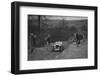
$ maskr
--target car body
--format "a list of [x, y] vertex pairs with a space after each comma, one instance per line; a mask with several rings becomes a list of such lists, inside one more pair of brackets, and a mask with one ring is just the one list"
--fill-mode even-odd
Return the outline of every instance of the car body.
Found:
[[54, 43], [53, 46], [53, 52], [62, 52], [64, 50], [63, 43], [64, 42], [58, 41]]

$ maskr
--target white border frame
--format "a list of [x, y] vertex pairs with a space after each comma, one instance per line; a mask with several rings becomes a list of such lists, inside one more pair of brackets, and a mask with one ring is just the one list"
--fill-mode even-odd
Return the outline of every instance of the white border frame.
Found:
[[[51, 8], [35, 7], [31, 7], [21, 6], [20, 9], [20, 70], [39, 69], [54, 68], [70, 67], [74, 67], [87, 66], [94, 66], [94, 18], [95, 20], [94, 15], [94, 11], [92, 10], [83, 10], [79, 9], [81, 10], [75, 9], [65, 9], [55, 8]], [[27, 56], [28, 58], [27, 54], [28, 56], [27, 51], [27, 47], [28, 49], [27, 43], [28, 39], [27, 41], [27, 26], [28, 22], [27, 17], [28, 14], [31, 14], [36, 15], [34, 14], [38, 15], [36, 14], [45, 15], [52, 15], [67, 16], [87, 16], [88, 18], [88, 59], [69, 59], [59, 60], [55, 60], [39, 61], [28, 61], [27, 58], [28, 60]]]

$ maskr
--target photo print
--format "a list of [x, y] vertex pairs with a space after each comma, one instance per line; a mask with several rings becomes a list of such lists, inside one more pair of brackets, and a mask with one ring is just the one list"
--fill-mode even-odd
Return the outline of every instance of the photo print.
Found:
[[87, 44], [88, 40], [88, 18], [86, 17], [69, 16], [64, 16], [66, 17], [60, 16], [54, 16], [38, 15], [28, 15], [28, 58], [29, 62], [31, 60], [45, 60], [62, 59], [73, 59], [88, 58], [88, 42]]
[[56, 16], [40, 15], [28, 15], [28, 59], [29, 61], [34, 60], [46, 60], [63, 59], [73, 59], [88, 58], [88, 19], [87, 17], [73, 16]]

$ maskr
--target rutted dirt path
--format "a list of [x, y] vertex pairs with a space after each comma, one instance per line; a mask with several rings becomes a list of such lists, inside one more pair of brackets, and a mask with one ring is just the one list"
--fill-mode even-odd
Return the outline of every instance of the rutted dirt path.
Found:
[[81, 44], [81, 45], [77, 47], [76, 45], [71, 43], [71, 44], [67, 42], [63, 42], [64, 46], [64, 51], [62, 52], [52, 52], [52, 44], [48, 45], [47, 45], [44, 47], [39, 48], [35, 48], [33, 52], [29, 54], [29, 60], [46, 60], [59, 59], [70, 59], [83, 58], [87, 58], [87, 53], [88, 55], [87, 51], [88, 53], [87, 48], [87, 43], [85, 42]]

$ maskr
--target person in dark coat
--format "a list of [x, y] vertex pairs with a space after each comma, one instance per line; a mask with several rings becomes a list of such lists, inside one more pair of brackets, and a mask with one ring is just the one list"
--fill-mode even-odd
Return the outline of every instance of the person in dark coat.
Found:
[[75, 39], [77, 46], [80, 45], [81, 41], [82, 39], [83, 41], [83, 34], [79, 32], [78, 32], [73, 35], [75, 35]]
[[31, 35], [31, 38], [32, 46], [36, 45], [36, 40], [37, 36], [35, 34], [31, 33], [30, 37]]
[[31, 52], [33, 52], [34, 48], [35, 45], [36, 47], [36, 41], [37, 35], [36, 35], [33, 33], [30, 34], [31, 44], [31, 48], [32, 48]]

